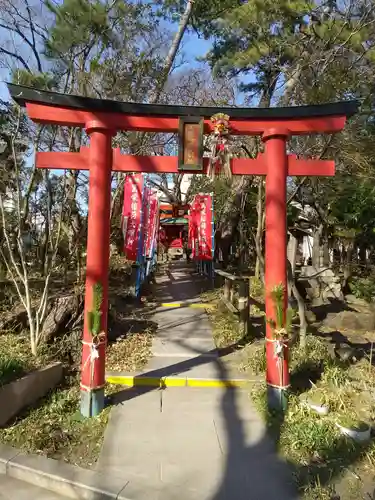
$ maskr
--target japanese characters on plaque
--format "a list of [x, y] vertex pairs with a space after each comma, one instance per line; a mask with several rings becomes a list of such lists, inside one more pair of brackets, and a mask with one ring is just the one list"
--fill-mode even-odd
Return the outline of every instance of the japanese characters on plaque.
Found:
[[192, 170], [201, 171], [203, 168], [203, 126], [204, 121], [200, 118], [194, 118], [191, 117], [187, 118], [180, 118], [179, 141], [179, 170]]
[[184, 165], [193, 165], [199, 163], [198, 153], [199, 145], [199, 124], [186, 124], [184, 134], [185, 132]]

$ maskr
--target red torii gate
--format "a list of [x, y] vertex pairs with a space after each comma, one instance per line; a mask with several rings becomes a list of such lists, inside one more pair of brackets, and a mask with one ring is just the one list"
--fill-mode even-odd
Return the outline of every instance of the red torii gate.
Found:
[[[111, 141], [117, 130], [153, 132], [179, 132], [179, 118], [204, 117], [204, 131], [209, 134], [214, 127], [210, 119], [219, 109], [207, 107], [152, 105], [111, 101], [68, 95], [8, 84], [11, 96], [20, 105], [25, 107], [31, 120], [37, 123], [85, 128], [90, 138], [90, 148], [82, 148], [78, 153], [37, 152], [36, 164], [38, 168], [90, 170], [89, 193], [86, 284], [81, 383], [81, 413], [86, 416], [97, 415], [104, 407], [105, 361], [105, 339], [94, 348], [88, 317], [92, 307], [94, 286], [99, 283], [102, 289], [101, 318], [101, 331], [107, 333], [111, 176], [112, 171], [133, 172], [178, 173], [178, 157], [121, 155], [119, 150], [112, 150]], [[254, 159], [231, 159], [231, 166], [233, 175], [266, 175], [266, 241], [265, 258], [266, 318], [275, 319], [274, 306], [270, 293], [276, 285], [284, 285], [285, 311], [287, 304], [287, 283], [286, 176], [334, 176], [334, 161], [301, 159], [286, 153], [286, 142], [290, 136], [317, 133], [335, 133], [342, 130], [348, 117], [356, 113], [359, 104], [354, 101], [322, 105], [281, 108], [224, 108], [219, 111], [230, 115], [231, 135], [261, 135], [265, 145], [265, 153]], [[289, 385], [287, 347], [283, 358], [282, 380], [280, 380], [279, 365], [275, 350], [272, 328], [267, 323], [266, 330], [268, 395], [270, 404], [279, 405], [283, 393]], [[207, 172], [208, 160], [203, 160], [203, 173]], [[183, 173], [198, 173], [195, 169]]]

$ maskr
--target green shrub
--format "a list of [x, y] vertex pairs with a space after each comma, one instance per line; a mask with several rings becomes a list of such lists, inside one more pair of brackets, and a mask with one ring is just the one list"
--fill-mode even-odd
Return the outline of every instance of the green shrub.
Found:
[[264, 285], [261, 280], [256, 278], [257, 277], [251, 277], [250, 280], [250, 296], [258, 300], [263, 301], [264, 299]]
[[350, 288], [354, 296], [358, 298], [363, 299], [369, 302], [373, 301], [375, 294], [375, 277], [368, 277], [364, 278], [358, 277], [352, 279], [350, 284]]
[[21, 376], [25, 373], [25, 368], [24, 364], [20, 359], [14, 358], [10, 358], [0, 354], [0, 386], [5, 384]]
[[39, 366], [39, 360], [36, 360], [31, 354], [29, 340], [26, 335], [9, 333], [7, 334], [0, 335], [0, 386], [5, 384], [22, 376], [31, 370]]
[[256, 375], [266, 372], [266, 352], [265, 345], [263, 344], [258, 346], [252, 351], [248, 361], [248, 365], [252, 372]]

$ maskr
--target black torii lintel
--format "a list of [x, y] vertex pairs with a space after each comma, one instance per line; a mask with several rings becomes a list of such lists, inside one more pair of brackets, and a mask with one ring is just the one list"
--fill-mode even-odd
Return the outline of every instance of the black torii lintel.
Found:
[[101, 99], [72, 95], [49, 91], [8, 83], [7, 85], [11, 96], [20, 106], [25, 107], [26, 103], [32, 103], [57, 107], [97, 112], [106, 112], [137, 116], [182, 117], [197, 116], [209, 119], [215, 114], [219, 112], [229, 115], [231, 119], [275, 120], [312, 118], [334, 116], [344, 116], [348, 118], [358, 112], [359, 102], [354, 100], [323, 104], [285, 107], [261, 108], [219, 107], [197, 106], [188, 106], [123, 102], [106, 99]]

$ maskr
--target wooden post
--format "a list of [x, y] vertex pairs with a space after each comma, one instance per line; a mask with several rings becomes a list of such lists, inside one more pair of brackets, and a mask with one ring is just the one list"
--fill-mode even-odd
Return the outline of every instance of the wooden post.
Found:
[[232, 281], [227, 278], [225, 278], [224, 287], [224, 299], [228, 301], [229, 302], [231, 298], [232, 282]]
[[235, 282], [232, 282], [231, 280], [230, 296], [230, 302], [233, 306], [234, 304], [234, 300], [235, 286]]
[[239, 303], [238, 307], [239, 311], [239, 328], [242, 335], [244, 338], [249, 332], [249, 320], [250, 314], [249, 291], [249, 279], [241, 279], [239, 286]]

